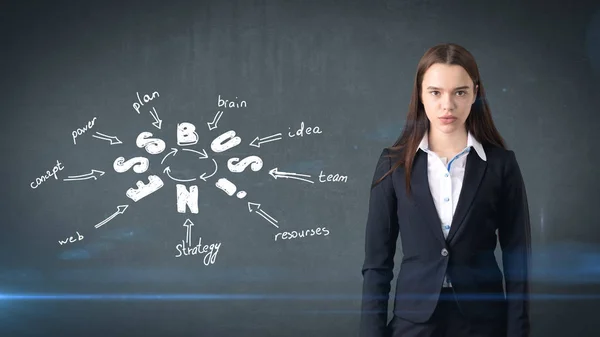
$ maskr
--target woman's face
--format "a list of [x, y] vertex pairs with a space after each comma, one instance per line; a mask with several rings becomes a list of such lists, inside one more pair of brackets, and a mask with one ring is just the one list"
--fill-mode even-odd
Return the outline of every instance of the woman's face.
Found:
[[449, 134], [458, 131], [464, 131], [464, 124], [470, 112], [472, 104], [475, 102], [477, 87], [473, 88], [473, 81], [463, 67], [456, 65], [449, 65], [436, 63], [427, 70], [424, 75], [421, 88], [421, 98], [427, 117], [430, 122], [430, 129], [435, 129], [431, 132], [440, 132], [445, 134]]

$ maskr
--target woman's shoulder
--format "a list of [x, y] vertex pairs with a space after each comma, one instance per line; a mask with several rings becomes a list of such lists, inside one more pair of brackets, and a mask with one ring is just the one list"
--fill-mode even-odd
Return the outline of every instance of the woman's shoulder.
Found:
[[404, 158], [404, 153], [401, 148], [396, 147], [392, 146], [388, 146], [380, 149], [379, 152], [378, 163], [383, 164], [390, 167], [396, 163]]
[[487, 157], [490, 157], [495, 160], [500, 160], [502, 161], [509, 160], [515, 155], [514, 151], [510, 149], [488, 144], [489, 145], [483, 145], [483, 147]]
[[389, 158], [396, 159], [404, 156], [404, 151], [402, 147], [398, 146], [388, 146], [381, 149], [381, 151], [380, 157], [386, 156], [384, 157]]
[[496, 167], [499, 172], [503, 172], [513, 167], [518, 166], [517, 157], [514, 150], [510, 149], [491, 145], [484, 145], [484, 149], [487, 159], [488, 165], [491, 165], [492, 167]]

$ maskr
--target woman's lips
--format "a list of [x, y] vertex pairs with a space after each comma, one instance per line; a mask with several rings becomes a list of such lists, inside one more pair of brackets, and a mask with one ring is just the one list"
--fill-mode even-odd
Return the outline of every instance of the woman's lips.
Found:
[[444, 124], [449, 124], [453, 122], [458, 118], [455, 117], [439, 117], [440, 121]]

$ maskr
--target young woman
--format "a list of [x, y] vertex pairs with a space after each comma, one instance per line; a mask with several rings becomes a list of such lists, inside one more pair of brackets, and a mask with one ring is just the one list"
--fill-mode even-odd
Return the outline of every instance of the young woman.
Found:
[[[467, 49], [455, 44], [440, 44], [429, 49], [419, 61], [404, 131], [392, 147], [383, 149], [376, 166], [370, 197], [366, 228], [365, 257], [362, 272], [364, 278], [360, 336], [428, 337], [433, 336], [469, 337], [474, 336], [493, 337], [497, 336], [524, 337], [530, 334], [529, 307], [530, 224], [527, 197], [521, 173], [513, 151], [507, 149], [493, 122], [476, 62]], [[402, 259], [396, 284], [392, 320], [388, 323], [387, 313], [398, 235], [401, 241]], [[503, 274], [499, 268], [494, 253], [498, 238], [502, 252]]]

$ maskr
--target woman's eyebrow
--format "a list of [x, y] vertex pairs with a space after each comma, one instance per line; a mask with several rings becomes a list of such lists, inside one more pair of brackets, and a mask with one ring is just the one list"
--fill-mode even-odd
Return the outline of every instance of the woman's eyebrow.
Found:
[[[470, 87], [468, 86], [460, 86], [455, 88], [454, 89], [454, 90], [465, 89], [470, 89]], [[442, 89], [434, 86], [428, 86], [427, 88], [428, 90], [432, 89], [435, 90], [440, 90]]]

